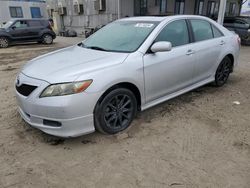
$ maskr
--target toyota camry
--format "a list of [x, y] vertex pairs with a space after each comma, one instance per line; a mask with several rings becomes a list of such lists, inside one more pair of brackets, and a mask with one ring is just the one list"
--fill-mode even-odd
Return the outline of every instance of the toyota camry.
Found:
[[15, 86], [20, 115], [28, 124], [49, 134], [61, 137], [74, 137], [90, 133], [96, 130], [108, 134], [115, 134], [128, 128], [138, 111], [142, 111], [163, 102], [206, 84], [211, 83], [218, 87], [224, 85], [238, 63], [240, 44], [239, 36], [208, 18], [199, 16], [184, 16], [154, 17], [138, 17], [121, 19], [107, 25], [79, 44], [56, 51], [36, 58], [28, 62], [17, 76]]

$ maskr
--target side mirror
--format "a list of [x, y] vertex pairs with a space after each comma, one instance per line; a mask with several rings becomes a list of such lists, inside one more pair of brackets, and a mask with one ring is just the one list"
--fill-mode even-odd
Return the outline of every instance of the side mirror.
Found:
[[163, 52], [170, 51], [172, 50], [172, 46], [171, 42], [170, 42], [160, 41], [162, 42], [157, 42], [152, 45], [151, 50], [153, 53], [159, 52]]
[[16, 29], [16, 26], [14, 26], [10, 27], [14, 30]]

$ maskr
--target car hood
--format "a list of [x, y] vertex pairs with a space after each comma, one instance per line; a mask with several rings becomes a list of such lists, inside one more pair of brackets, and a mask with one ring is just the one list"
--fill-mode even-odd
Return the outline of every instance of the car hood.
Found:
[[128, 54], [126, 53], [118, 53], [101, 51], [83, 48], [78, 46], [73, 46], [71, 47], [65, 48], [36, 58], [27, 63], [22, 70], [22, 73], [30, 77], [46, 81], [50, 83], [71, 82], [76, 80], [80, 76], [84, 74], [92, 73], [92, 72], [122, 63], [127, 58]]

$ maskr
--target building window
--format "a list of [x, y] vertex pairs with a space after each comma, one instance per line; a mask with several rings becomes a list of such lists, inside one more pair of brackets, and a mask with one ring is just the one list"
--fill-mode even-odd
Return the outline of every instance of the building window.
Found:
[[176, 0], [175, 3], [175, 14], [184, 14], [185, 10], [185, 0]]
[[147, 14], [147, 0], [136, 0], [135, 2], [134, 0], [135, 14], [137, 16], [143, 16]]
[[13, 18], [23, 18], [23, 14], [22, 9], [21, 7], [9, 7], [10, 12], [10, 16]]
[[31, 10], [31, 14], [32, 18], [41, 18], [42, 16], [41, 17], [41, 12], [39, 7], [31, 7], [30, 10]]
[[198, 15], [202, 15], [203, 13], [204, 4], [204, 0], [196, 0], [195, 7], [195, 14]]
[[140, 15], [142, 15], [142, 16], [147, 14], [147, 0], [140, 0]]
[[155, 0], [155, 6], [159, 6], [160, 2], [160, 0]]
[[235, 15], [236, 9], [236, 3], [230, 3], [229, 6], [229, 15]]
[[161, 0], [160, 3], [160, 13], [166, 13], [167, 11], [167, 0]]
[[215, 15], [215, 11], [216, 5], [215, 1], [208, 1], [207, 12], [207, 16], [209, 17], [213, 17]]

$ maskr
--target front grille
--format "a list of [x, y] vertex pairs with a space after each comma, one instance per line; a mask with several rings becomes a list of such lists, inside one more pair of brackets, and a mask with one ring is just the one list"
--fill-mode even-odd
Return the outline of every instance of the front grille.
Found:
[[16, 88], [17, 92], [24, 96], [26, 96], [26, 97], [30, 95], [37, 87], [38, 86], [26, 85], [28, 84], [23, 84], [19, 86], [16, 85]]

